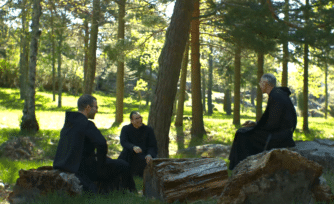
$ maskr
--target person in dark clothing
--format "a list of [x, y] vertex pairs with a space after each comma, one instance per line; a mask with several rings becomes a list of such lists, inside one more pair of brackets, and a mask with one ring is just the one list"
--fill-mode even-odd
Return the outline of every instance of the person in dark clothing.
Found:
[[139, 112], [132, 111], [130, 115], [131, 124], [124, 126], [121, 131], [120, 140], [123, 149], [118, 159], [124, 160], [130, 163], [131, 169], [132, 174], [138, 176], [143, 177], [143, 171], [146, 166], [152, 159], [157, 157], [157, 144], [153, 129], [147, 126], [142, 123], [142, 118]]
[[297, 124], [297, 118], [296, 111], [289, 97], [291, 93], [288, 87], [276, 87], [276, 78], [271, 74], [264, 74], [261, 78], [260, 83], [259, 83], [262, 93], [267, 93], [269, 97], [266, 109], [262, 116], [258, 122], [248, 121], [242, 124], [243, 128], [237, 129], [229, 157], [230, 162], [229, 169], [232, 171], [237, 164], [248, 156], [260, 153], [265, 150], [269, 150], [275, 148], [295, 147], [295, 143], [292, 137]]
[[[79, 178], [84, 191], [89, 191], [94, 193], [98, 193], [98, 191], [106, 193], [114, 189], [127, 189], [136, 192], [135, 184], [130, 171], [130, 167], [128, 163], [122, 160], [112, 160], [106, 156], [108, 150], [106, 140], [93, 122], [87, 119], [94, 119], [95, 115], [98, 111], [97, 101], [95, 97], [85, 94], [78, 99], [78, 112], [66, 112], [64, 125], [60, 133], [60, 138], [52, 168], [68, 172], [73, 173]], [[101, 184], [100, 189], [98, 189], [95, 183]]]

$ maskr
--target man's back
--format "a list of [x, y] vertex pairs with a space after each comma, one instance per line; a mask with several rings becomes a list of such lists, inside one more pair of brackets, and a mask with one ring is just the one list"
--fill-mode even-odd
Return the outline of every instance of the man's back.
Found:
[[[105, 157], [107, 149], [106, 141], [104, 138], [95, 126], [93, 122], [89, 121], [84, 115], [78, 112], [66, 112], [65, 121], [64, 127], [62, 128], [56, 154], [53, 165], [55, 169], [59, 169], [75, 173], [77, 172], [82, 161], [84, 155], [83, 154], [85, 150], [85, 140], [91, 142], [97, 149], [98, 157]], [[100, 161], [105, 160], [105, 158], [101, 158]]]
[[273, 89], [270, 93], [266, 110], [257, 125], [255, 129], [265, 130], [270, 132], [274, 132], [287, 129], [295, 129], [297, 122], [297, 118], [295, 109], [289, 97], [291, 93], [288, 88], [284, 87], [279, 87]]

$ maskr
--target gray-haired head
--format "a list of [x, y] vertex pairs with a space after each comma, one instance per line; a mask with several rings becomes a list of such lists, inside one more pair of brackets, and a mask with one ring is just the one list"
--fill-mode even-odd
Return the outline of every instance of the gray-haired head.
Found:
[[270, 86], [275, 87], [276, 87], [276, 77], [272, 74], [269, 73], [265, 74], [261, 77], [263, 81], [267, 81]]
[[132, 111], [130, 114], [130, 120], [132, 120], [132, 116], [135, 115], [139, 114], [139, 112], [137, 111]]

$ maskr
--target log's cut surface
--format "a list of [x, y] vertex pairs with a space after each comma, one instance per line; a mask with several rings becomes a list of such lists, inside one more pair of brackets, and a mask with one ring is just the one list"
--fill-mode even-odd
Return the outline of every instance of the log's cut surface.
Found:
[[171, 203], [175, 201], [183, 202], [184, 200], [191, 201], [208, 198], [220, 195], [228, 178], [226, 162], [220, 159], [207, 158], [193, 159], [155, 159], [147, 165], [144, 171], [144, 185], [143, 194], [149, 198], [153, 197], [166, 202]]

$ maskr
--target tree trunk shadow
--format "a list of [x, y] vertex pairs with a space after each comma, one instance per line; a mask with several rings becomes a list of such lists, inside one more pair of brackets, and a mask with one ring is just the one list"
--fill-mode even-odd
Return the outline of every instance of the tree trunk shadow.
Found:
[[189, 144], [188, 147], [196, 146], [204, 144], [203, 143], [203, 137], [196, 137], [192, 136]]
[[184, 149], [185, 148], [184, 145], [184, 137], [183, 126], [176, 126], [177, 136], [176, 138], [178, 150]]

